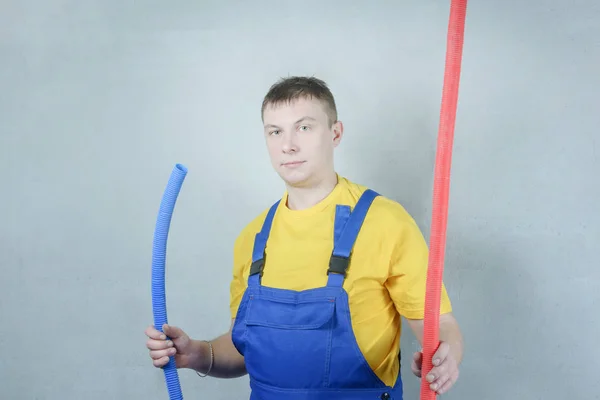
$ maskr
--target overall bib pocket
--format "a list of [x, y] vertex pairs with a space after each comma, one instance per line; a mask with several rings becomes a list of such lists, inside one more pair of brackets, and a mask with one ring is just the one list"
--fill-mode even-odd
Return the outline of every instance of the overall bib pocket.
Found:
[[310, 388], [326, 387], [330, 364], [332, 336], [336, 303], [334, 298], [305, 299], [281, 298], [275, 296], [252, 294], [249, 299], [245, 322], [246, 328], [245, 339], [247, 351], [251, 353], [257, 350], [257, 354], [246, 354], [248, 372], [259, 382], [267, 382], [271, 385], [283, 388], [301, 387]]

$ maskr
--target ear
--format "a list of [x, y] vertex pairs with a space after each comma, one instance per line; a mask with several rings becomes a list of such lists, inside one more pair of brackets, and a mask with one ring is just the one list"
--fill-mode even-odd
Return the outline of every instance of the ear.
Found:
[[340, 121], [336, 121], [332, 126], [331, 130], [333, 135], [333, 145], [334, 147], [338, 146], [342, 138], [343, 134], [343, 123]]

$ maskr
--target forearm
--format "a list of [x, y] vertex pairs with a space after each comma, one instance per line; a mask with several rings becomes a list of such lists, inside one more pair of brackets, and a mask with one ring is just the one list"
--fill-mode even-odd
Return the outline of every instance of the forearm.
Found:
[[450, 348], [450, 352], [453, 354], [454, 358], [459, 365], [462, 361], [463, 355], [463, 341], [462, 334], [458, 325], [458, 324], [454, 318], [450, 318], [446, 319], [441, 319], [439, 327], [439, 340], [442, 342], [447, 342]]
[[[462, 360], [463, 354], [463, 338], [458, 323], [452, 313], [441, 314], [439, 320], [439, 325], [438, 338], [440, 342], [447, 342], [455, 359], [459, 364]], [[416, 320], [406, 319], [411, 329], [420, 343], [423, 344], [423, 340], [424, 320]]]
[[233, 345], [230, 332], [218, 337], [210, 342], [212, 346], [213, 354], [212, 358], [213, 362], [212, 367], [210, 366], [211, 360], [211, 356], [209, 344], [205, 341], [199, 340], [193, 340], [194, 352], [195, 356], [187, 367], [197, 371], [202, 374], [209, 373], [209, 376], [219, 378], [236, 378], [246, 374], [244, 359]]

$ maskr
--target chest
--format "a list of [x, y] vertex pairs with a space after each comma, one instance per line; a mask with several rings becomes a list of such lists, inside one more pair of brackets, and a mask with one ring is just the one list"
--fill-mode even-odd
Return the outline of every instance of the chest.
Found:
[[[305, 290], [326, 285], [328, 277], [327, 272], [334, 245], [334, 233], [333, 220], [328, 223], [313, 224], [309, 226], [302, 225], [298, 226], [279, 225], [274, 226], [268, 241], [266, 251], [266, 261], [262, 279], [262, 283], [267, 286], [293, 290]], [[389, 263], [379, 247], [371, 242], [377, 238], [362, 235], [357, 239], [352, 255], [350, 267], [343, 286], [349, 291], [358, 289], [369, 290], [382, 286], [387, 276]]]

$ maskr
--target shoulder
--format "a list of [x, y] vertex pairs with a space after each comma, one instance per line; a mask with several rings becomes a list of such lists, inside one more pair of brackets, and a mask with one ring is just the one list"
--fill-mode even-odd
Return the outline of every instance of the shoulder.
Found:
[[401, 239], [407, 235], [416, 234], [420, 235], [421, 231], [412, 215], [398, 202], [380, 194], [374, 201], [370, 213], [371, 220], [374, 221], [388, 233], [397, 239]]
[[262, 210], [261, 212], [248, 222], [244, 226], [238, 235], [235, 240], [234, 246], [236, 252], [246, 251], [247, 248], [252, 248], [256, 234], [261, 230], [264, 222], [269, 211], [273, 205], [273, 204], [268, 207]]
[[[403, 230], [408, 227], [412, 229], [417, 226], [415, 220], [402, 204], [382, 194], [375, 189], [370, 189], [379, 194], [374, 200], [368, 212], [365, 222], [369, 224], [375, 224], [386, 230], [398, 231]], [[353, 201], [352, 207], [356, 204], [364, 192], [371, 188], [351, 181], [346, 178], [342, 178]]]

